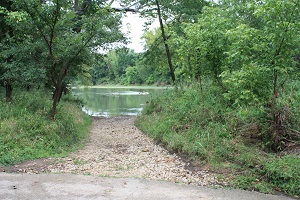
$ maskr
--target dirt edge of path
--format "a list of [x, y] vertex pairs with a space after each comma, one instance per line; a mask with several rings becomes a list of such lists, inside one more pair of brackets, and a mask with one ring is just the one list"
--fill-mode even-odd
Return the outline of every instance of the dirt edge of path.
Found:
[[207, 167], [203, 166], [183, 155], [180, 155], [170, 152], [139, 130], [134, 124], [136, 117], [126, 116], [120, 116], [116, 117], [93, 117], [93, 121], [91, 127], [91, 131], [87, 142], [84, 148], [78, 150], [63, 158], [53, 158], [37, 159], [32, 161], [28, 161], [10, 166], [0, 166], [0, 172], [37, 174], [42, 173], [69, 173], [85, 175], [93, 175], [109, 177], [124, 177], [128, 178], [132, 177], [149, 179], [154, 180], [164, 180], [172, 182], [196, 185], [225, 186], [229, 184], [224, 181], [219, 181], [216, 177], [219, 175], [211, 172]]

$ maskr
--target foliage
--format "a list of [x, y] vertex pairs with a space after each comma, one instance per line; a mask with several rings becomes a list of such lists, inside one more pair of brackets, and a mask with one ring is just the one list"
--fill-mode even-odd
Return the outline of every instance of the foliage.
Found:
[[171, 78], [170, 75], [168, 67], [167, 69], [168, 64], [166, 56], [164, 44], [163, 44], [161, 36], [159, 29], [156, 29], [152, 31], [149, 31], [143, 35], [143, 39], [145, 39], [145, 48], [148, 49], [147, 52], [144, 53], [141, 67], [148, 69], [148, 76], [155, 78], [154, 82], [161, 82], [170, 83]]
[[[5, 39], [11, 41], [2, 44], [5, 45], [3, 56], [4, 63], [1, 68], [5, 73], [0, 79], [12, 81], [19, 83], [17, 79], [24, 80], [30, 83], [35, 82], [43, 83], [54, 88], [53, 100], [51, 117], [53, 120], [56, 113], [56, 108], [60, 100], [62, 92], [68, 84], [79, 76], [86, 77], [87, 65], [91, 64], [91, 57], [96, 49], [100, 47], [105, 48], [108, 44], [123, 41], [123, 36], [119, 29], [121, 14], [114, 13], [105, 5], [99, 1], [90, 1], [87, 6], [87, 1], [82, 1], [82, 13], [75, 9], [74, 2], [70, 1], [55, 1], [47, 2], [33, 0], [35, 1], [12, 1], [13, 10], [6, 10], [5, 24], [8, 28], [10, 34], [6, 34]], [[23, 70], [25, 73], [18, 73]]]
[[[232, 172], [224, 175], [226, 181], [231, 180], [232, 185], [236, 187], [256, 190], [264, 192], [270, 192], [276, 190], [280, 190], [292, 195], [299, 195], [299, 188], [297, 188], [299, 181], [299, 160], [297, 156], [293, 156], [281, 158], [276, 154], [264, 152], [264, 143], [260, 141], [262, 131], [267, 126], [267, 119], [268, 112], [252, 104], [236, 107], [229, 108], [227, 100], [221, 95], [222, 90], [217, 84], [206, 79], [203, 82], [203, 89], [205, 100], [203, 104], [199, 83], [194, 83], [189, 86], [182, 84], [179, 89], [169, 90], [165, 95], [150, 102], [143, 111], [143, 114], [137, 119], [137, 125], [147, 134], [165, 145], [169, 150], [185, 154], [192, 158], [202, 165], [210, 166], [213, 170], [228, 171]], [[299, 102], [292, 102], [295, 107], [300, 106]], [[295, 115], [290, 119], [297, 120], [296, 124], [300, 124]], [[299, 114], [299, 110], [294, 113]], [[300, 141], [298, 137], [296, 141]], [[281, 177], [285, 177], [283, 181]]]
[[224, 12], [220, 8], [214, 7], [205, 7], [201, 18], [199, 18], [197, 23], [188, 23], [184, 25], [184, 36], [173, 39], [179, 43], [179, 47], [177, 50], [179, 60], [177, 62], [181, 63], [184, 73], [186, 77], [191, 77], [200, 78], [205, 75], [205, 76], [209, 75], [218, 82], [220, 78], [220, 75], [224, 69], [224, 64], [226, 56], [225, 52], [227, 51], [228, 47], [226, 33], [229, 28], [236, 25], [224, 16]]
[[296, 156], [285, 156], [287, 157], [275, 159], [270, 161], [265, 164], [264, 168], [261, 172], [263, 176], [264, 180], [265, 179], [273, 185], [274, 188], [279, 187], [282, 191], [291, 195], [299, 195], [300, 193], [300, 187], [299, 183], [300, 177], [300, 173], [298, 169], [300, 164], [300, 159]]
[[[299, 31], [299, 1], [293, 1], [284, 2], [271, 0], [264, 2], [227, 0], [208, 7], [204, 7], [202, 12], [197, 21], [193, 22], [184, 23], [183, 34], [179, 35], [178, 33], [172, 34], [171, 44], [177, 47], [175, 53], [176, 69], [178, 74], [186, 78], [197, 78], [201, 85], [205, 76], [211, 77], [214, 82], [219, 85], [225, 98], [234, 106], [238, 107], [243, 105], [252, 104], [261, 108], [265, 111], [269, 121], [264, 123], [269, 126], [263, 135], [265, 141], [269, 140], [269, 144], [275, 152], [283, 148], [281, 144], [289, 133], [289, 128], [285, 128], [288, 123], [288, 119], [281, 116], [287, 116], [285, 109], [290, 105], [280, 103], [286, 90], [285, 85], [290, 82], [297, 79], [299, 69], [295, 58], [299, 44], [299, 38], [296, 32]], [[291, 126], [297, 126], [295, 123]]]
[[121, 48], [119, 49], [109, 51], [106, 55], [102, 55], [96, 54], [96, 58], [94, 61], [91, 71], [93, 83], [95, 85], [98, 83], [118, 83], [127, 85], [128, 84], [138, 84], [146, 82], [149, 74], [146, 73], [142, 79], [140, 71], [144, 70], [138, 66], [140, 62], [140, 57], [141, 57], [139, 53], [135, 53], [134, 51], [127, 48]]
[[[91, 80], [92, 84], [95, 85], [107, 82], [110, 79], [112, 79], [112, 74], [111, 74], [109, 66], [106, 64], [105, 60], [105, 56], [100, 54], [95, 54], [95, 59], [94, 59], [90, 70]], [[83, 83], [82, 85], [84, 85]]]
[[[204, 160], [214, 163], [219, 160], [223, 161], [230, 156], [229, 149], [234, 147], [227, 146], [225, 140], [232, 140], [232, 134], [235, 134], [229, 131], [226, 125], [225, 117], [223, 112], [223, 108], [218, 106], [222, 104], [217, 101], [222, 101], [217, 94], [220, 91], [214, 86], [210, 86], [215, 88], [215, 94], [210, 94], [206, 93], [206, 98], [211, 100], [205, 103], [205, 107], [201, 106], [202, 102], [202, 98], [199, 94], [200, 87], [194, 85], [194, 89], [179, 89], [177, 92], [169, 91], [166, 96], [160, 99], [153, 99], [143, 111], [144, 115], [139, 118], [138, 123], [146, 133], [165, 144], [174, 151], [187, 153], [187, 154], [196, 156]], [[225, 156], [214, 154], [215, 151], [222, 152]], [[211, 144], [224, 144], [224, 145], [215, 146]], [[152, 122], [155, 126], [151, 126]]]
[[124, 83], [128, 85], [133, 84], [139, 84], [141, 83], [141, 79], [139, 73], [139, 72], [136, 67], [129, 67], [127, 68], [126, 69], [125, 77], [124, 79]]
[[164, 64], [158, 62], [166, 63], [163, 61], [163, 57], [157, 57], [153, 60], [150, 52], [144, 54], [136, 53], [132, 50], [125, 48], [120, 49], [112, 50], [105, 55], [96, 55], [96, 60], [95, 58], [90, 71], [92, 77], [92, 81], [94, 85], [103, 83], [118, 84], [122, 84], [126, 85], [131, 84], [155, 84], [170, 83], [170, 77], [168, 69], [164, 67], [160, 68]]
[[[1, 103], [4, 109], [0, 111], [2, 139], [1, 156], [9, 155], [0, 159], [2, 163], [13, 163], [27, 157], [33, 158], [37, 156], [32, 149], [36, 148], [41, 156], [58, 153], [68, 145], [60, 139], [65, 138], [69, 142], [77, 141], [80, 136], [69, 134], [78, 129], [76, 123], [66, 123], [67, 118], [76, 118], [65, 114], [70, 105], [63, 102], [58, 106], [62, 93], [68, 84], [74, 81], [83, 84], [115, 83], [130, 84], [141, 84], [170, 83], [171, 78], [178, 81], [174, 92], [169, 91], [165, 97], [152, 100], [144, 110], [144, 115], [139, 118], [138, 123], [145, 131], [174, 151], [183, 152], [215, 167], [225, 166], [240, 174], [235, 181], [235, 186], [265, 191], [275, 187], [289, 194], [299, 195], [299, 187], [297, 187], [299, 164], [293, 156], [279, 158], [267, 151], [284, 152], [290, 148], [299, 145], [300, 112], [299, 95], [300, 48], [299, 44], [300, 18], [300, 4], [298, 0], [281, 1], [275, 0], [256, 1], [250, 0], [189, 1], [181, 0], [149, 0], [121, 1], [125, 5], [137, 8], [142, 16], [150, 19], [159, 18], [160, 28], [149, 30], [144, 34], [146, 52], [139, 54], [125, 48], [110, 51], [105, 55], [96, 54], [98, 46], [106, 49], [110, 43], [124, 41], [120, 31], [121, 13], [113, 12], [109, 2], [98, 0], [92, 1], [88, 0], [78, 1], [2, 0], [0, 4], [0, 85], [6, 87], [6, 100], [12, 102], [7, 104]], [[44, 97], [24, 93], [24, 87], [28, 90], [42, 86], [54, 89], [52, 103]], [[12, 87], [20, 87], [16, 92], [20, 93], [13, 102], [11, 98]], [[58, 107], [57, 121], [49, 122], [46, 118], [52, 105], [51, 117], [53, 121]]]
[[138, 53], [134, 53], [134, 51], [126, 48], [120, 48], [122, 49], [112, 50], [108, 53], [104, 59], [105, 64], [108, 68], [107, 75], [112, 81], [120, 81], [121, 76], [126, 74], [126, 70], [127, 68], [135, 66], [136, 63], [139, 56], [139, 54]]
[[59, 110], [56, 121], [51, 121], [47, 116], [50, 111], [51, 100], [47, 96], [47, 92], [41, 90], [36, 92], [29, 92], [17, 91], [12, 103], [7, 104], [1, 98], [0, 123], [0, 164], [5, 165], [15, 164], [15, 163], [33, 159], [54, 156], [63, 155], [70, 151], [73, 151], [75, 147], [82, 143], [88, 132], [90, 121], [88, 117], [83, 114], [77, 101], [73, 101], [74, 97], [64, 98], [59, 106]]
[[[123, 3], [130, 6], [135, 6], [138, 11], [140, 12], [141, 16], [149, 18], [157, 18], [159, 22], [159, 29], [158, 33], [159, 37], [157, 37], [155, 42], [147, 45], [148, 53], [154, 51], [156, 56], [151, 56], [152, 61], [157, 56], [161, 56], [166, 63], [168, 67], [168, 71], [173, 82], [174, 83], [176, 79], [175, 76], [175, 70], [176, 66], [174, 66], [173, 61], [173, 57], [172, 52], [174, 52], [173, 47], [170, 47], [170, 32], [166, 31], [172, 27], [173, 31], [180, 34], [181, 30], [181, 23], [185, 21], [197, 21], [197, 15], [200, 14], [204, 5], [208, 5], [206, 1], [200, 0], [193, 1], [193, 3], [184, 1], [163, 0], [165, 1], [157, 0], [138, 0], [134, 1], [122, 0]], [[162, 49], [157, 53], [158, 46]]]
[[[13, 9], [13, 1], [8, 0], [0, 1], [0, 26], [1, 24], [0, 33], [0, 75], [0, 85], [6, 87], [6, 101], [9, 102], [12, 100], [12, 83], [16, 82], [20, 85], [24, 86], [25, 84], [27, 86], [34, 85], [30, 82], [38, 81], [43, 79], [43, 70], [38, 70], [38, 68], [33, 66], [31, 70], [26, 69], [28, 68], [27, 62], [22, 65], [19, 61], [23, 61], [27, 58], [32, 56], [25, 51], [27, 46], [20, 44], [26, 39], [26, 35], [18, 34], [21, 31], [14, 25], [26, 20], [26, 13]], [[41, 78], [35, 79], [36, 72], [41, 73]]]
[[15, 86], [28, 87], [38, 86], [46, 82], [47, 78], [46, 77], [46, 70], [41, 63], [36, 63], [34, 60], [38, 59], [43, 60], [40, 56], [43, 48], [40, 44], [36, 43], [35, 45], [29, 42], [18, 44], [14, 44], [13, 42], [4, 46], [0, 59], [7, 62], [2, 62], [2, 69], [4, 70], [0, 78], [2, 85], [5, 81], [9, 79], [13, 81]]
[[[285, 81], [285, 77], [294, 73], [295, 67], [295, 63], [293, 58], [295, 46], [294, 45], [298, 43], [298, 38], [295, 33], [299, 26], [297, 20], [300, 16], [294, 12], [296, 11], [298, 6], [296, 2], [285, 3], [276, 1], [268, 1], [268, 3], [261, 5], [251, 5], [255, 8], [253, 15], [260, 19], [260, 22], [263, 28], [255, 28], [245, 24], [242, 24], [227, 32], [231, 45], [230, 50], [228, 53], [229, 56], [227, 60], [229, 69], [222, 74], [223, 78], [227, 80], [228, 88], [230, 88], [234, 91], [241, 91], [243, 88], [237, 88], [241, 86], [244, 88], [246, 84], [252, 81], [251, 88], [245, 88], [245, 90], [242, 94], [247, 93], [255, 97], [253, 98], [249, 97], [251, 103], [261, 99], [264, 102], [271, 98], [272, 94], [279, 92], [279, 86]], [[244, 95], [242, 98], [236, 97], [235, 100], [243, 99]], [[248, 74], [251, 76], [246, 76], [242, 74]], [[256, 74], [251, 73], [256, 70]], [[228, 96], [230, 96], [230, 92], [229, 90]], [[287, 11], [290, 14], [286, 15]], [[258, 87], [259, 85], [264, 87]]]

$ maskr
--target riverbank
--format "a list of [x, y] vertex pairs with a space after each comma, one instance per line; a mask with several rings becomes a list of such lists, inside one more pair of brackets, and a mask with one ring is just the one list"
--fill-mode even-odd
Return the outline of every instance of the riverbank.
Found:
[[152, 85], [127, 85], [129, 86], [123, 85], [111, 85], [107, 84], [109, 85], [101, 85], [85, 86], [72, 86], [73, 89], [80, 88], [122, 88], [139, 89], [167, 89], [172, 88], [174, 87], [170, 85], [164, 86], [156, 85], [158, 86]]
[[[205, 166], [209, 169], [219, 174], [217, 177], [219, 182], [226, 182], [232, 187], [258, 191], [267, 193], [282, 192], [294, 196], [300, 196], [300, 159], [299, 137], [296, 129], [293, 139], [284, 140], [283, 149], [279, 152], [272, 152], [271, 146], [272, 144], [272, 139], [262, 138], [268, 133], [269, 123], [269, 117], [266, 110], [262, 106], [257, 108], [256, 105], [234, 106], [221, 95], [220, 88], [209, 84], [205, 84], [202, 89], [196, 85], [189, 87], [187, 86], [176, 91], [170, 91], [163, 96], [152, 100], [144, 109], [142, 114], [137, 121], [137, 126], [151, 137], [163, 145], [170, 151], [182, 154], [194, 161], [199, 166]], [[295, 103], [286, 116], [285, 120], [289, 120], [293, 122], [295, 127], [299, 125], [297, 116], [300, 111], [296, 109], [300, 105]]]
[[[237, 124], [246, 122], [245, 117], [241, 120], [242, 111], [223, 113], [220, 104], [216, 103], [205, 111], [201, 110], [201, 98], [198, 91], [180, 90], [176, 94], [171, 92], [166, 93], [167, 99], [150, 101], [143, 114], [138, 119], [137, 125], [155, 140], [149, 139], [133, 125], [134, 121], [132, 117], [100, 118], [94, 118], [91, 136], [96, 138], [89, 141], [87, 147], [65, 158], [54, 158], [60, 156], [66, 156], [70, 151], [74, 151], [74, 147], [79, 148], [88, 132], [89, 124], [89, 118], [83, 114], [74, 99], [67, 96], [62, 99], [56, 121], [50, 121], [47, 117], [48, 107], [51, 107], [51, 101], [40, 93], [34, 94], [19, 94], [13, 103], [9, 104], [2, 102], [3, 108], [1, 115], [1, 131], [6, 134], [1, 134], [1, 164], [7, 165], [38, 158], [53, 157], [49, 159], [40, 159], [6, 167], [1, 166], [0, 171], [26, 173], [40, 173], [49, 172], [121, 177], [137, 177], [199, 185], [228, 186], [270, 193], [275, 190], [297, 196], [297, 188], [299, 184], [299, 159], [296, 148], [295, 154], [279, 155], [263, 151], [256, 138], [246, 137], [238, 133]], [[182, 160], [177, 154], [172, 154], [168, 152], [177, 152], [184, 156]], [[156, 144], [157, 142], [165, 146], [169, 151]], [[108, 137], [108, 144], [101, 140]], [[210, 100], [217, 102], [213, 96]], [[256, 140], [256, 144], [250, 142]]]
[[67, 95], [62, 98], [57, 110], [56, 120], [52, 121], [50, 118], [50, 111], [52, 104], [51, 97], [48, 92], [42, 90], [30, 91], [23, 91], [16, 89], [14, 90], [13, 101], [7, 104], [4, 99], [0, 99], [0, 165], [10, 165], [24, 161], [47, 157], [63, 156], [74, 150], [82, 144], [87, 135], [91, 121], [89, 117], [82, 112], [80, 103], [74, 97]]

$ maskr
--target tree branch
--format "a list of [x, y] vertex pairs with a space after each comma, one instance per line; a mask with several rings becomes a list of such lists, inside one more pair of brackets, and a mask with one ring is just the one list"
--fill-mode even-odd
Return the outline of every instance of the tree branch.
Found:
[[159, 3], [158, 0], [155, 0], [156, 6], [157, 6], [158, 16], [159, 21], [162, 34], [163, 40], [164, 43], [167, 56], [167, 58], [170, 70], [170, 74], [172, 78], [173, 83], [175, 82], [175, 78], [174, 69], [172, 63], [171, 55], [168, 44], [167, 40], [168, 40], [166, 35], [165, 32], [163, 23], [162, 18], [162, 16]]
[[138, 9], [130, 8], [112, 8], [108, 9], [116, 12], [130, 12], [137, 13], [140, 11]]

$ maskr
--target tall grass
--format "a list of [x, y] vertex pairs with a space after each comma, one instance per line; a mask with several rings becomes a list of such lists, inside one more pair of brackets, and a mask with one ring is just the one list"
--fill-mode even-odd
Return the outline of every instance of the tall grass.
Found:
[[79, 105], [75, 102], [69, 100], [73, 98], [63, 98], [59, 105], [55, 121], [51, 121], [49, 115], [52, 103], [50, 93], [40, 90], [27, 92], [19, 90], [14, 90], [13, 102], [7, 104], [2, 98], [0, 104], [0, 164], [5, 165], [9, 165], [28, 160], [53, 156], [63, 155], [72, 150], [83, 141], [87, 134], [89, 129], [90, 119], [82, 113]]
[[[266, 141], [261, 140], [261, 135], [267, 128], [267, 120], [265, 119], [268, 114], [262, 106], [252, 106], [248, 105], [237, 107], [231, 106], [229, 102], [224, 99], [222, 95], [222, 91], [208, 80], [203, 87], [203, 95], [198, 84], [194, 84], [190, 86], [181, 86], [180, 89], [166, 92], [165, 95], [153, 100], [147, 105], [142, 114], [136, 122], [137, 126], [150, 136], [162, 143], [170, 150], [186, 154], [200, 163], [208, 165], [215, 170], [230, 171], [229, 179], [233, 178], [232, 185], [242, 188], [260, 190], [258, 191], [268, 192], [276, 188], [280, 188], [287, 193], [293, 195], [300, 195], [299, 188], [295, 187], [295, 180], [300, 184], [299, 176], [300, 166], [298, 162], [288, 162], [293, 159], [279, 161], [280, 157], [273, 153], [265, 152], [264, 145]], [[297, 179], [287, 178], [282, 182], [278, 181], [280, 176], [279, 173], [272, 171], [274, 168], [282, 166], [282, 162], [287, 162], [283, 169], [289, 171], [289, 177], [294, 175]], [[298, 109], [294, 116], [298, 116], [300, 111]], [[290, 156], [296, 160], [300, 157]]]

